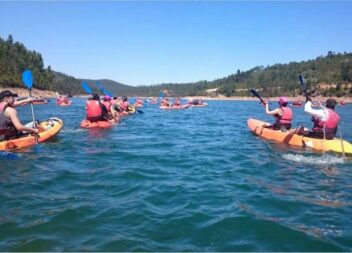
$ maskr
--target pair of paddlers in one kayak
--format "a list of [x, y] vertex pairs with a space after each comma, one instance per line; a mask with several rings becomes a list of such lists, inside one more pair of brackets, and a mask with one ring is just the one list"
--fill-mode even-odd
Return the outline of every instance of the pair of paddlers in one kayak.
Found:
[[[329, 98], [326, 102], [326, 106], [318, 105], [313, 105], [310, 99], [308, 99], [305, 105], [304, 111], [311, 116], [314, 123], [312, 130], [308, 131], [304, 130], [302, 126], [296, 131], [297, 134], [301, 134], [309, 137], [318, 138], [332, 139], [335, 137], [340, 119], [339, 115], [335, 112], [336, 100]], [[277, 130], [290, 130], [291, 128], [293, 116], [292, 110], [288, 107], [288, 101], [286, 97], [280, 97], [278, 101], [280, 107], [270, 111], [268, 103], [264, 101], [266, 114], [273, 115], [276, 119], [275, 123], [267, 126]]]

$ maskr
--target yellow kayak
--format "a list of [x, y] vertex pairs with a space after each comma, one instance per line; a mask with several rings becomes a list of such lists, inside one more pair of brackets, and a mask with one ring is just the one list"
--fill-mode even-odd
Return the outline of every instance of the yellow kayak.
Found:
[[352, 144], [346, 141], [341, 139], [335, 138], [331, 140], [316, 138], [309, 137], [296, 133], [296, 129], [292, 129], [289, 131], [284, 132], [280, 130], [275, 130], [268, 128], [263, 127], [270, 124], [269, 123], [262, 121], [254, 119], [248, 119], [247, 124], [249, 128], [253, 133], [266, 139], [272, 140], [281, 143], [285, 143], [294, 146], [303, 147], [307, 147], [315, 150], [327, 152], [329, 151], [348, 155], [352, 155]]
[[[50, 118], [49, 120], [43, 121], [39, 124], [45, 130], [39, 133], [38, 134], [38, 143], [44, 142], [45, 141], [53, 137], [59, 133], [63, 126], [63, 122], [61, 119], [55, 118]], [[22, 136], [16, 139], [6, 140], [0, 142], [0, 149], [1, 151], [14, 149], [23, 148], [35, 145], [36, 143], [36, 139], [35, 135], [31, 134], [27, 134], [29, 135]]]

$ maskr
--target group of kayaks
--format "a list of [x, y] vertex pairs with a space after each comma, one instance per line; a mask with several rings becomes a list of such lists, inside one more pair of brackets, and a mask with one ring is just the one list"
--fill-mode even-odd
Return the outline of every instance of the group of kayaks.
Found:
[[129, 106], [129, 108], [128, 112], [120, 113], [119, 112], [119, 117], [110, 119], [111, 120], [104, 120], [96, 121], [92, 122], [86, 119], [83, 119], [80, 124], [81, 128], [89, 129], [94, 128], [110, 128], [118, 124], [121, 118], [124, 117], [135, 114], [137, 111], [135, 107], [133, 106]]
[[[352, 155], [352, 144], [345, 140], [336, 138], [330, 140], [326, 139], [308, 137], [302, 134], [296, 129], [292, 129], [288, 131], [276, 130], [266, 127], [269, 123], [256, 119], [250, 118], [247, 122], [248, 127], [252, 133], [265, 139], [293, 146], [308, 148], [318, 151], [325, 152], [332, 152], [349, 155]], [[42, 131], [36, 135], [30, 134], [25, 134], [15, 139], [0, 141], [0, 150], [8, 150], [29, 147], [47, 140], [57, 135], [63, 127], [63, 121], [58, 118], [49, 118], [51, 119], [36, 123], [41, 127]], [[102, 121], [92, 122], [85, 119], [81, 121], [80, 127], [85, 128], [109, 128], [119, 123], [119, 120]], [[186, 109], [190, 107], [203, 107], [208, 104], [195, 105], [187, 104], [176, 106], [161, 106], [158, 108], [165, 110], [182, 109]], [[131, 105], [128, 113], [120, 114], [120, 117], [131, 115], [136, 113], [136, 108]]]

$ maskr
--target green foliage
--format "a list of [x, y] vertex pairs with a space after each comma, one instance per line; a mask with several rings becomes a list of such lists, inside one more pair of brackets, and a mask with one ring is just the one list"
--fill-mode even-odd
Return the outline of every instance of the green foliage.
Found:
[[4, 87], [24, 87], [21, 80], [21, 77], [23, 70], [28, 69], [32, 70], [34, 78], [35, 87], [39, 89], [53, 89], [52, 82], [54, 75], [50, 67], [45, 69], [42, 57], [38, 52], [34, 51], [27, 50], [24, 45], [18, 42], [14, 42], [12, 35], [9, 35], [6, 41], [0, 37], [0, 85]]
[[[123, 95], [130, 96], [158, 96], [164, 90], [168, 90], [171, 96], [191, 96], [212, 95], [206, 91], [212, 89], [217, 89], [217, 94], [228, 96], [249, 96], [247, 89], [252, 88], [260, 89], [263, 96], [269, 96], [288, 95], [295, 96], [300, 94], [298, 76], [301, 72], [306, 80], [310, 90], [314, 91], [319, 95], [336, 95], [341, 96], [345, 95], [352, 96], [351, 90], [347, 84], [352, 82], [352, 53], [336, 53], [330, 50], [326, 56], [320, 56], [313, 60], [298, 62], [291, 62], [287, 64], [277, 64], [270, 66], [257, 66], [247, 71], [236, 70], [234, 74], [211, 81], [200, 81], [192, 83], [171, 83], [155, 85], [134, 87], [122, 84], [111, 80], [87, 80], [77, 79], [71, 76], [51, 70], [50, 65], [45, 69], [41, 54], [35, 51], [31, 51], [26, 49], [23, 44], [14, 41], [13, 37], [9, 35], [6, 41], [0, 37], [0, 85], [6, 87], [23, 87], [21, 79], [21, 74], [24, 69], [32, 69], [35, 79], [35, 87], [41, 89], [54, 90], [64, 94], [86, 94], [81, 85], [81, 81], [86, 81], [94, 92], [98, 92], [101, 94], [96, 85], [97, 81], [107, 90], [119, 96]], [[322, 83], [331, 84], [335, 84], [337, 88], [324, 88], [319, 85]]]

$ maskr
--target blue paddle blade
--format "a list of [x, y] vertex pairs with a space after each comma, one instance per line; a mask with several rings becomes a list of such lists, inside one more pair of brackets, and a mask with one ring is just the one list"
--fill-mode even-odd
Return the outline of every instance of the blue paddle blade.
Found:
[[306, 84], [304, 78], [302, 74], [301, 75], [300, 73], [299, 78], [301, 85], [302, 90], [305, 91], [306, 89]]
[[161, 92], [160, 91], [159, 97], [163, 98], [164, 94]]
[[91, 94], [92, 92], [90, 88], [86, 82], [83, 82], [82, 84], [82, 88], [87, 92], [85, 93]]
[[22, 80], [26, 87], [30, 90], [32, 88], [33, 84], [33, 79], [32, 72], [29, 70], [25, 70], [22, 74]]

